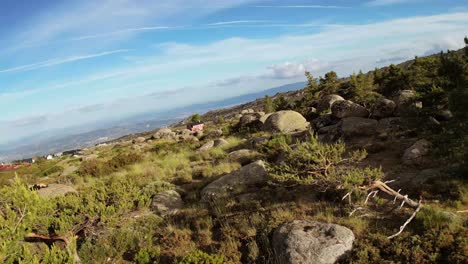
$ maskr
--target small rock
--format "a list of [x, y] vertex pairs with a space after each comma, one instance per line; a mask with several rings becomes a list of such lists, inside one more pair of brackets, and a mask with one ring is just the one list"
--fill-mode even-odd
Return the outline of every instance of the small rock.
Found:
[[143, 137], [139, 137], [135, 139], [134, 138], [132, 142], [133, 144], [142, 143], [146, 141], [147, 140]]
[[436, 119], [439, 121], [448, 121], [452, 119], [453, 117], [453, 115], [451, 111], [449, 110], [443, 110], [439, 112], [436, 115]]
[[285, 264], [332, 264], [336, 262], [349, 251], [351, 250], [355, 239], [353, 232], [349, 229], [340, 225], [323, 223], [305, 220], [296, 220], [282, 225], [273, 233], [273, 245], [274, 251], [280, 263]]
[[409, 148], [405, 150], [402, 160], [404, 164], [409, 165], [419, 164], [425, 156], [429, 153], [431, 145], [431, 144], [428, 140], [422, 139], [423, 140], [419, 140], [410, 147]]
[[241, 165], [245, 165], [250, 163], [255, 160], [258, 160], [262, 155], [256, 151], [247, 149], [242, 149], [240, 150], [234, 151], [230, 153], [229, 154], [229, 158], [231, 161], [240, 163]]
[[198, 150], [199, 151], [205, 151], [210, 149], [214, 147], [215, 142], [212, 140], [210, 141], [209, 141], [202, 145]]
[[378, 118], [384, 118], [392, 116], [396, 108], [396, 105], [394, 101], [384, 98], [380, 98], [375, 104], [372, 110], [372, 116]]
[[331, 108], [332, 110], [332, 115], [337, 118], [356, 117], [368, 117], [369, 115], [369, 111], [364, 107], [351, 101], [347, 100], [348, 101], [339, 101], [334, 103]]
[[226, 197], [244, 192], [247, 188], [261, 184], [265, 184], [268, 180], [268, 174], [267, 170], [263, 161], [257, 161], [243, 167], [238, 170], [225, 175], [206, 186], [202, 191], [202, 199], [205, 201], [209, 201], [215, 199]]
[[341, 129], [344, 136], [348, 138], [352, 137], [361, 136], [371, 136], [375, 134], [377, 130], [378, 121], [373, 119], [369, 119], [357, 117], [347, 117], [349, 118], [344, 118], [342, 121]]
[[324, 112], [325, 111], [330, 110], [333, 104], [338, 101], [342, 101], [346, 100], [342, 97], [341, 96], [332, 94], [333, 95], [327, 95], [321, 98], [318, 103], [317, 108], [317, 112], [320, 113]]
[[183, 206], [183, 202], [181, 198], [180, 194], [173, 190], [166, 190], [168, 191], [161, 192], [157, 194], [152, 198], [151, 207], [152, 211], [162, 216], [172, 215], [177, 213]]
[[217, 147], [221, 147], [229, 144], [228, 141], [224, 140], [226, 139], [221, 138], [219, 139], [214, 140], [214, 145], [212, 146]]

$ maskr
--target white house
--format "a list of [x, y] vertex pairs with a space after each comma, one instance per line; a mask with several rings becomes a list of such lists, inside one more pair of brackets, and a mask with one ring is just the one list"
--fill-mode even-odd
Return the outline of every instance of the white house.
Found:
[[53, 156], [51, 155], [49, 155], [45, 158], [48, 160], [52, 160], [53, 158]]

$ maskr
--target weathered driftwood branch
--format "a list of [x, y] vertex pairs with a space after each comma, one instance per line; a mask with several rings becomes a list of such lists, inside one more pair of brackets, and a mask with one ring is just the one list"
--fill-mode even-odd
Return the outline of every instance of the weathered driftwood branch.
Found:
[[67, 236], [49, 235], [42, 235], [34, 233], [28, 233], [24, 238], [25, 241], [30, 242], [39, 242], [50, 243], [54, 243], [58, 241], [61, 241], [65, 243], [67, 251], [70, 256], [73, 256], [74, 262], [74, 264], [78, 264], [82, 263], [76, 251], [76, 246], [74, 242], [74, 235], [71, 235], [72, 238], [68, 238]]
[[372, 182], [372, 184], [367, 188], [370, 190], [379, 190], [388, 194], [395, 197], [396, 199], [401, 200], [402, 200], [402, 204], [400, 207], [405, 203], [414, 208], [420, 207], [420, 203], [417, 202], [409, 198], [408, 197], [407, 195], [403, 195], [396, 191], [391, 188], [383, 182], [379, 180]]
[[422, 201], [419, 201], [418, 206], [411, 216], [400, 228], [399, 232], [395, 233], [395, 234], [388, 237], [388, 239], [391, 239], [401, 234], [405, 228], [413, 219], [420, 210], [422, 207]]

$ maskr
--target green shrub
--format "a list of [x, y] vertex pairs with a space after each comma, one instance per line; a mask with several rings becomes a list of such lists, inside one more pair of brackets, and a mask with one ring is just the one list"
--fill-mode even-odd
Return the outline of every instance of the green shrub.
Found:
[[220, 264], [224, 263], [224, 257], [219, 255], [211, 255], [199, 250], [196, 250], [191, 253], [180, 261], [179, 264]]

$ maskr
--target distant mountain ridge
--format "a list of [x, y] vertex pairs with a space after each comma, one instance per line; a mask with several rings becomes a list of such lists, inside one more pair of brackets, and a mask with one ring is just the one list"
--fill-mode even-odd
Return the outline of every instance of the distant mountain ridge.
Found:
[[[212, 101], [183, 107], [164, 112], [149, 112], [121, 120], [112, 125], [107, 128], [97, 129], [91, 131], [73, 134], [73, 133], [59, 137], [46, 138], [44, 133], [37, 136], [39, 140], [35, 141], [35, 137], [31, 137], [21, 140], [22, 143], [14, 147], [4, 145], [0, 146], [3, 150], [0, 150], [0, 161], [8, 161], [50, 154], [75, 149], [87, 147], [127, 135], [149, 131], [175, 123], [188, 116], [194, 113], [204, 113], [212, 110], [219, 109], [242, 104], [261, 98], [267, 95], [272, 96], [276, 94], [301, 89], [305, 86], [306, 82], [296, 82], [265, 90], [216, 101]], [[162, 118], [155, 119], [158, 116]]]

